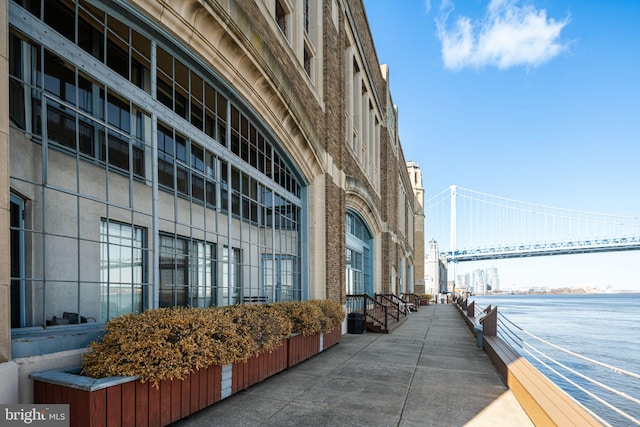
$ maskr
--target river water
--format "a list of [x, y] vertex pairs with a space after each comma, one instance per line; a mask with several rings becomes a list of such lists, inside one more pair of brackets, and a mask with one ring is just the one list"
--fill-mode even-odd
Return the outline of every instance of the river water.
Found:
[[[606, 294], [564, 294], [477, 296], [470, 297], [470, 301], [475, 300], [477, 305], [484, 308], [488, 305], [497, 306], [499, 312], [522, 329], [544, 340], [586, 357], [640, 375], [640, 293]], [[584, 388], [621, 409], [636, 419], [640, 419], [640, 405], [594, 386], [586, 380], [553, 364], [525, 344], [522, 348], [534, 354], [520, 351], [526, 358], [553, 381], [603, 420], [613, 426], [623, 426], [636, 425], [633, 421], [625, 418], [588, 396], [580, 387]], [[591, 363], [557, 350], [531, 337], [508, 323], [503, 321], [527, 343], [568, 367], [636, 399], [640, 399], [640, 380]], [[539, 362], [536, 357], [553, 367], [570, 380], [564, 379]]]

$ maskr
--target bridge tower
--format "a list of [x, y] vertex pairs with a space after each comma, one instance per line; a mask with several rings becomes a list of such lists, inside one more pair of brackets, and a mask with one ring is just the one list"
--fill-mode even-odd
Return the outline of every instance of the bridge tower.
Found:
[[453, 268], [452, 275], [452, 283], [453, 281], [452, 291], [455, 292], [457, 271], [456, 270], [457, 262], [455, 258], [457, 243], [457, 217], [456, 213], [457, 205], [457, 186], [453, 184], [450, 188], [450, 250], [454, 257], [451, 260], [451, 264]]
[[453, 255], [456, 251], [456, 242], [457, 238], [456, 233], [457, 220], [456, 216], [457, 188], [456, 184], [455, 185], [450, 186], [450, 244], [449, 249]]

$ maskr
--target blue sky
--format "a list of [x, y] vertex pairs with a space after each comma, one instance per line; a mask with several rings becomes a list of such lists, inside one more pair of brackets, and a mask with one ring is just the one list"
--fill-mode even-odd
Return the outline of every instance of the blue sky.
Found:
[[[427, 199], [453, 185], [508, 198], [546, 205], [585, 211], [640, 216], [640, 16], [640, 1], [491, 0], [364, 0], [367, 15], [376, 46], [379, 62], [389, 64], [392, 96], [399, 109], [400, 136], [406, 158], [420, 164]], [[521, 284], [563, 278], [563, 282], [611, 284], [619, 288], [640, 287], [640, 279], [631, 266], [640, 263], [640, 251], [623, 254], [541, 258], [535, 261], [512, 261], [499, 268], [506, 282]], [[535, 263], [537, 271], [548, 269], [555, 277], [532, 277], [527, 273]], [[597, 271], [584, 272], [599, 265]]]

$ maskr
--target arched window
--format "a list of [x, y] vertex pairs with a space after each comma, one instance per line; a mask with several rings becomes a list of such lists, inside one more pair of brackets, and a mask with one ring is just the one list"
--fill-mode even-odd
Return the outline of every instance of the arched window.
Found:
[[[11, 328], [26, 328], [56, 322], [66, 313], [75, 314], [76, 323], [85, 323], [88, 318], [104, 322], [119, 315], [157, 307], [187, 306], [202, 307], [248, 302], [302, 299], [308, 296], [308, 280], [301, 280], [308, 270], [306, 229], [306, 182], [283, 144], [254, 108], [193, 50], [125, 2], [67, 0], [59, 2], [10, 2], [9, 63], [10, 118], [38, 148], [28, 148], [38, 155], [18, 156], [10, 165], [10, 179], [20, 183], [21, 192], [35, 195], [33, 201], [11, 196], [12, 282]], [[28, 147], [12, 137], [11, 147], [20, 153]], [[24, 218], [52, 218], [25, 226]], [[30, 257], [29, 247], [40, 247], [42, 252]], [[46, 172], [50, 186], [35, 178]], [[37, 163], [41, 173], [31, 170]]]
[[349, 210], [346, 215], [346, 293], [349, 295], [366, 293], [373, 296], [373, 241], [371, 233], [364, 222], [359, 215]]

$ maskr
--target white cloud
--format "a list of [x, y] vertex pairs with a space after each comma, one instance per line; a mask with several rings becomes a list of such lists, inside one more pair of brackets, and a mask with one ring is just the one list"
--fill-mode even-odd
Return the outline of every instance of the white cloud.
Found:
[[534, 67], [543, 64], [567, 49], [567, 44], [560, 41], [560, 33], [569, 21], [569, 16], [559, 21], [548, 17], [545, 9], [539, 10], [530, 5], [519, 5], [519, 0], [491, 0], [482, 19], [476, 22], [465, 16], [458, 17], [452, 26], [448, 26], [447, 22], [453, 10], [453, 4], [448, 0], [443, 0], [440, 7], [440, 14], [436, 21], [438, 36], [442, 44], [442, 55], [445, 68], [453, 70], [459, 70], [466, 67], [480, 68], [486, 66], [494, 66], [500, 69], [507, 69], [516, 66]]

